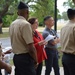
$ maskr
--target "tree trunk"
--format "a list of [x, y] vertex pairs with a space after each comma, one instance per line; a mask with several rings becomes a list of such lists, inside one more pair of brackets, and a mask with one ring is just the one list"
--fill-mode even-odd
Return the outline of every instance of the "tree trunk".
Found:
[[14, 0], [5, 0], [5, 1], [1, 8], [3, 10], [0, 10], [0, 15], [1, 17], [5, 16], [9, 8], [9, 7]]
[[0, 34], [4, 33], [2, 31], [2, 27], [0, 27]]
[[72, 0], [74, 4], [75, 4], [75, 0]]
[[2, 32], [2, 28], [3, 22], [1, 16], [0, 19], [0, 34], [4, 33]]

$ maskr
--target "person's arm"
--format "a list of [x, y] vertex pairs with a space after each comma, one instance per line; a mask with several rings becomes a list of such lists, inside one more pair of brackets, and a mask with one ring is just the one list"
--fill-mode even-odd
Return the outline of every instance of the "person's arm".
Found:
[[33, 44], [34, 43], [30, 43], [29, 45], [28, 43], [29, 52], [30, 56], [34, 59], [34, 63], [37, 64], [37, 53], [35, 48]]
[[29, 50], [29, 53], [36, 63], [37, 63], [37, 59], [36, 50], [33, 44], [34, 41], [33, 40], [32, 29], [30, 24], [29, 23], [25, 24], [23, 27], [22, 25], [21, 33], [22, 31], [22, 36], [28, 46]]
[[59, 38], [56, 38], [50, 42], [52, 43], [50, 44], [55, 45], [60, 42], [60, 39]]
[[12, 49], [7, 50], [9, 51], [3, 52], [2, 51], [2, 56], [3, 58], [6, 54], [10, 54], [12, 51]]
[[58, 34], [54, 31], [56, 35], [55, 34], [56, 37], [55, 38], [51, 43], [54, 45], [58, 44], [60, 41]]
[[4, 54], [10, 54], [12, 51], [12, 49], [7, 50], [9, 51], [4, 52]]
[[25, 23], [25, 25], [21, 27], [21, 30], [22, 36], [28, 46], [29, 50], [28, 48], [30, 56], [34, 59], [35, 66], [37, 63], [37, 55], [36, 50], [33, 44], [34, 40], [33, 42], [33, 38], [31, 26], [28, 22], [26, 25]]
[[12, 68], [12, 67], [1, 60], [0, 61], [0, 69], [4, 69], [10, 74], [11, 74]]

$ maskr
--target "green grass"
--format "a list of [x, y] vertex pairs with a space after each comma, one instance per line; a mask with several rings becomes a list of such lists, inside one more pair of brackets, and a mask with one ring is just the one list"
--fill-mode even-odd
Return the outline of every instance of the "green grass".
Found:
[[3, 34], [0, 34], [0, 38], [4, 38], [9, 37], [9, 33], [7, 32], [3, 32]]
[[61, 47], [58, 47], [59, 57], [59, 65], [61, 68], [62, 64], [62, 56]]
[[[2, 28], [3, 34], [0, 34], [0, 38], [4, 38], [9, 37], [9, 32], [8, 34], [9, 28], [10, 27], [5, 27], [7, 28]], [[60, 30], [64, 25], [60, 23], [58, 24], [57, 25], [57, 30]], [[38, 31], [42, 33], [42, 31], [43, 31], [45, 27], [38, 27]], [[54, 28], [54, 27], [53, 26], [53, 28]]]
[[13, 59], [10, 59], [10, 65], [13, 65]]
[[59, 52], [59, 66], [62, 67], [62, 53]]

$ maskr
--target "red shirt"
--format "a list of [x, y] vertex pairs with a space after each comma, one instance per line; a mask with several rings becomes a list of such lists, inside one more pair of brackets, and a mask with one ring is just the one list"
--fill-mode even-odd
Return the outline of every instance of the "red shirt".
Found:
[[[37, 43], [43, 40], [43, 36], [41, 35], [42, 34], [37, 31], [34, 32], [38, 33], [33, 35], [34, 45], [37, 51], [37, 53], [38, 63], [40, 63], [44, 60], [48, 58], [47, 57], [46, 53], [44, 49], [44, 45], [41, 45], [41, 46]], [[37, 37], [37, 35], [38, 35], [38, 36]]]

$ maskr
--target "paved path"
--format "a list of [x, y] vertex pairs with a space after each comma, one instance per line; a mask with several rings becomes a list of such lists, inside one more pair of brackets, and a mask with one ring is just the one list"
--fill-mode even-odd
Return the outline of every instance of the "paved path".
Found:
[[[63, 72], [63, 68], [61, 66], [60, 68], [60, 75], [64, 75]], [[43, 67], [42, 72], [42, 74], [40, 75], [45, 75], [45, 67]], [[12, 71], [11, 75], [14, 75], [14, 66], [12, 66]], [[51, 74], [51, 75], [55, 75], [54, 74], [53, 68]], [[2, 75], [4, 75], [4, 70], [2, 70]]]

